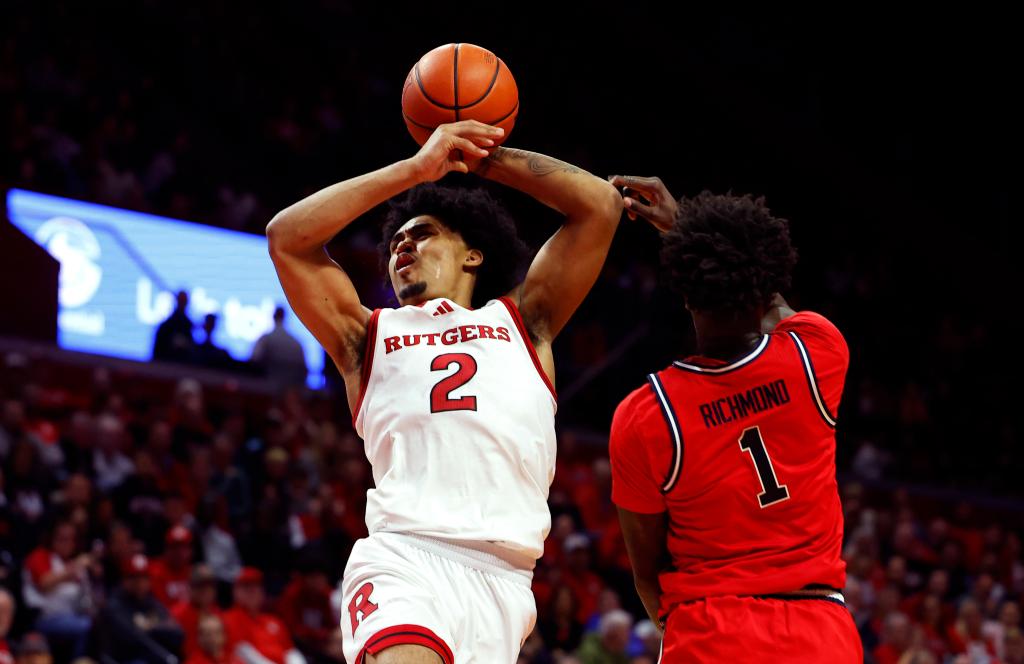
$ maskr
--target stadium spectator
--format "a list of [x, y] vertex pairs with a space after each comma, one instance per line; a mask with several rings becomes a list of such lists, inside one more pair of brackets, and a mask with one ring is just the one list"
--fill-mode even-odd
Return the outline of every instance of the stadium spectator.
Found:
[[654, 662], [658, 661], [661, 651], [661, 633], [651, 620], [642, 620], [633, 628], [633, 638], [630, 646], [631, 664], [635, 664], [637, 658], [645, 657]]
[[547, 648], [553, 652], [573, 653], [579, 646], [583, 635], [583, 626], [578, 617], [578, 607], [574, 592], [568, 585], [558, 585], [552, 592], [550, 600], [542, 613], [537, 629]]
[[969, 660], [985, 662], [996, 655], [996, 644], [982, 632], [982, 612], [979, 604], [975, 599], [968, 597], [960, 602], [956, 619], [947, 633], [952, 653], [968, 655]]
[[181, 628], [184, 635], [183, 655], [187, 658], [197, 652], [198, 642], [199, 623], [202, 618], [209, 615], [214, 615], [219, 617], [221, 612], [217, 604], [216, 578], [208, 565], [199, 564], [192, 568], [188, 601], [176, 604], [171, 610], [172, 617]]
[[196, 645], [186, 657], [185, 664], [246, 664], [243, 660], [228, 651], [227, 644], [227, 639], [223, 622], [218, 614], [208, 613], [203, 615], [198, 619]]
[[146, 662], [152, 664], [165, 664], [173, 657], [180, 655], [183, 638], [182, 630], [174, 621], [166, 607], [152, 594], [148, 559], [141, 553], [131, 557], [122, 573], [121, 587], [114, 592], [100, 615], [100, 639], [103, 652], [119, 660]]
[[234, 606], [222, 615], [227, 634], [229, 651], [247, 664], [262, 664], [268, 661], [277, 664], [304, 664], [305, 658], [296, 650], [284, 624], [277, 618], [262, 610], [265, 598], [263, 586], [263, 573], [254, 568], [245, 567], [234, 584]]
[[192, 362], [195, 356], [196, 346], [193, 331], [195, 326], [187, 314], [189, 298], [187, 291], [182, 290], [177, 293], [175, 308], [166, 320], [159, 325], [155, 333], [152, 356], [154, 360], [183, 363]]
[[217, 314], [209, 313], [204, 316], [202, 327], [203, 339], [195, 346], [193, 360], [196, 364], [209, 368], [223, 370], [233, 370], [238, 368], [238, 364], [226, 349], [215, 344], [213, 339], [218, 319]]
[[200, 530], [200, 540], [205, 562], [219, 581], [229, 584], [236, 579], [242, 568], [242, 559], [235, 539], [231, 531], [227, 501], [223, 495], [208, 495], [201, 505], [196, 524]]
[[575, 654], [582, 664], [628, 664], [629, 658], [626, 653], [634, 620], [630, 614], [622, 610], [614, 610], [601, 617], [600, 623], [597, 631], [586, 636]]
[[124, 429], [124, 424], [118, 416], [112, 413], [104, 413], [97, 418], [96, 446], [93, 455], [93, 470], [95, 474], [97, 488], [104, 493], [112, 492], [134, 473], [135, 467], [130, 458], [124, 453], [128, 442]]
[[1003, 658], [1005, 664], [1024, 664], [1024, 633], [1018, 628], [1013, 628], [1006, 633], [1005, 640], [1005, 648]]
[[298, 340], [284, 328], [285, 309], [279, 305], [273, 313], [273, 329], [260, 337], [255, 343], [250, 361], [259, 368], [262, 373], [282, 390], [289, 387], [300, 387], [305, 385], [308, 370], [303, 349]]
[[89, 584], [89, 571], [94, 561], [89, 554], [79, 553], [78, 534], [74, 525], [69, 521], [60, 521], [54, 526], [47, 546], [41, 546], [32, 551], [25, 560], [24, 597], [26, 606], [37, 610], [39, 614], [35, 627], [48, 638], [68, 642], [73, 656], [85, 655], [88, 635], [92, 624], [90, 614], [92, 599]]
[[581, 623], [585, 624], [594, 617], [597, 610], [601, 592], [605, 586], [603, 580], [591, 569], [591, 545], [590, 540], [585, 534], [575, 533], [566, 538], [563, 547], [565, 563], [563, 569], [564, 582], [571, 588], [578, 602], [577, 618]]
[[886, 615], [882, 633], [881, 642], [873, 652], [876, 664], [898, 664], [906, 651], [910, 648], [912, 636], [912, 626], [908, 617], [904, 613], [894, 612]]
[[49, 644], [44, 635], [36, 632], [32, 632], [23, 636], [17, 647], [14, 660], [15, 664], [52, 664], [53, 660]]
[[152, 584], [152, 594], [166, 607], [171, 608], [179, 603], [188, 602], [190, 580], [192, 575], [193, 535], [189, 529], [181, 525], [175, 525], [167, 531], [165, 539], [165, 550], [163, 556], [149, 564], [149, 572]]
[[332, 631], [336, 626], [330, 601], [331, 588], [325, 570], [325, 564], [311, 550], [300, 552], [295, 577], [284, 590], [277, 603], [277, 613], [300, 649], [310, 653], [321, 653], [325, 649]]

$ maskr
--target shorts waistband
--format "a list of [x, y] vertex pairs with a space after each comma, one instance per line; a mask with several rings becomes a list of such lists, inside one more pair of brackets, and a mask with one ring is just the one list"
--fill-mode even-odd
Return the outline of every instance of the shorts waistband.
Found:
[[811, 587], [787, 592], [753, 596], [760, 599], [804, 600], [811, 599], [823, 600], [830, 601], [845, 606], [845, 597], [839, 590], [831, 588], [825, 588]]
[[469, 567], [505, 578], [530, 588], [533, 576], [532, 568], [535, 561], [525, 556], [517, 556], [514, 552], [492, 545], [483, 545], [471, 548], [460, 542], [404, 533], [386, 532], [379, 532], [372, 535], [393, 539], [402, 543], [454, 561]]
[[[791, 591], [777, 593], [750, 595], [736, 595], [731, 597], [758, 599], [791, 600], [814, 600], [831, 602], [845, 607], [845, 597], [839, 589], [821, 586], [811, 586]], [[672, 604], [669, 608], [659, 615], [662, 621], [666, 620], [669, 614], [678, 606], [715, 599], [713, 596], [704, 598], [697, 598]]]

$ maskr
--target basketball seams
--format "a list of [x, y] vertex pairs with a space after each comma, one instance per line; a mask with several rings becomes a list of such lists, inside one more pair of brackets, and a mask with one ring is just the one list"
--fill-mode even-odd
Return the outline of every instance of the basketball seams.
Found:
[[418, 127], [426, 130], [433, 131], [437, 127], [421, 123], [412, 118], [408, 115], [403, 112], [403, 116], [406, 121]]
[[484, 101], [493, 89], [498, 79], [502, 63], [501, 59], [495, 56], [496, 62], [494, 73], [489, 84], [483, 94], [473, 101], [460, 107], [460, 109], [466, 109], [476, 105]]
[[[418, 87], [426, 100], [437, 107], [447, 110], [456, 110], [457, 106], [453, 106], [442, 103], [432, 97], [427, 91], [423, 84], [420, 72], [420, 64], [422, 58], [414, 65], [415, 79]], [[457, 105], [457, 95], [454, 99]]]
[[[423, 57], [415, 64], [408, 78], [408, 83], [403, 90], [403, 116], [410, 130], [421, 144], [424, 139], [416, 133], [420, 130], [431, 133], [441, 123], [463, 120], [468, 115], [465, 111], [486, 103], [498, 87], [504, 90], [506, 78], [514, 89], [515, 84], [503, 60], [488, 50], [476, 46], [471, 49], [472, 55], [476, 55], [478, 49], [485, 57], [490, 56], [495, 60], [490, 78], [483, 93], [468, 103], [460, 98], [459, 64], [460, 54], [465, 55], [462, 43], [454, 43], [445, 51], [440, 51], [434, 58], [440, 57], [444, 59], [451, 57], [452, 105], [446, 104], [433, 97], [426, 89], [421, 68]], [[515, 117], [519, 108], [518, 95], [513, 92], [514, 104], [508, 112], [495, 119], [481, 117], [478, 110], [474, 115], [487, 124], [497, 125]], [[464, 67], [469, 66], [474, 72], [474, 82], [479, 80], [479, 66], [484, 63], [476, 61], [480, 58], [472, 57], [468, 66], [463, 62]], [[445, 79], [438, 78], [435, 69], [429, 69], [429, 79], [434, 86]], [[440, 120], [440, 111], [448, 111], [455, 120]], [[421, 96], [418, 102], [411, 88], [414, 80]], [[423, 114], [432, 119], [428, 122], [421, 121], [412, 116]], [[427, 63], [431, 67], [444, 66], [441, 62], [434, 60]], [[502, 86], [497, 85], [500, 78]], [[503, 75], [503, 66], [507, 73]], [[493, 101], [488, 106], [494, 107]]]
[[519, 105], [518, 100], [515, 105], [510, 112], [501, 117], [494, 120], [489, 121], [485, 124], [496, 125], [505, 120], [517, 112]]
[[458, 82], [459, 82], [458, 71], [459, 48], [460, 44], [456, 43], [454, 47], [453, 62], [453, 94], [454, 102], [455, 120], [460, 121], [459, 105]]
[[420, 75], [419, 67], [419, 63], [418, 61], [414, 68], [415, 74], [415, 78], [418, 88], [425, 99], [434, 105], [447, 110], [454, 110], [451, 106], [443, 104], [432, 98], [423, 85]]

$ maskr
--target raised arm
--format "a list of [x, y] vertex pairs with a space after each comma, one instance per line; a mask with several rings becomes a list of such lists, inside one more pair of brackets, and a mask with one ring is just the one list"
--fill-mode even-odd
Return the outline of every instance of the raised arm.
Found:
[[476, 167], [477, 174], [522, 191], [566, 216], [563, 224], [537, 253], [521, 286], [510, 296], [518, 305], [539, 352], [557, 336], [593, 285], [602, 267], [621, 215], [622, 200], [610, 184], [572, 165], [538, 153], [502, 147]]
[[370, 312], [362, 303], [348, 275], [326, 252], [325, 244], [358, 217], [378, 204], [420, 183], [436, 180], [452, 170], [467, 172], [469, 167], [457, 156], [459, 151], [481, 158], [489, 153], [480, 146], [493, 145], [493, 139], [503, 134], [502, 130], [477, 123], [458, 123], [439, 127], [415, 156], [380, 169], [327, 187], [279, 212], [267, 227], [269, 250], [287, 298], [298, 317], [332, 357], [348, 382], [357, 377]]
[[635, 219], [639, 216], [646, 220], [661, 233], [665, 233], [672, 228], [678, 211], [678, 199], [674, 198], [660, 178], [623, 175], [613, 175], [607, 179], [616, 188], [621, 190], [625, 210], [630, 219]]
[[[665, 233], [673, 227], [678, 210], [678, 203], [660, 178], [622, 175], [615, 175], [608, 178], [610, 183], [621, 190], [626, 211], [631, 219], [641, 217], [647, 221], [661, 233]], [[780, 321], [796, 313], [779, 293], [775, 293], [772, 300], [767, 306], [761, 325], [762, 333], [771, 333]]]

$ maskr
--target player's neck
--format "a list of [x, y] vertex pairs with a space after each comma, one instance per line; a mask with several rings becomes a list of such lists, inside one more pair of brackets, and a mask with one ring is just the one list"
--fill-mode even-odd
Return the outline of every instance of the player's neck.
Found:
[[468, 294], [456, 294], [448, 293], [428, 294], [402, 302], [402, 306], [420, 306], [431, 300], [444, 298], [466, 309], [472, 309], [472, 291]]
[[696, 331], [698, 354], [704, 357], [726, 361], [730, 361], [747, 354], [755, 348], [762, 338], [759, 312], [692, 312]]
[[466, 309], [472, 309], [472, 303], [474, 282], [466, 280], [461, 280], [452, 288], [447, 290], [446, 292], [435, 295], [434, 298], [444, 298], [453, 302]]
[[[467, 274], [462, 274], [459, 278], [443, 283], [435, 283], [421, 282], [413, 292], [409, 292], [412, 288], [407, 288], [397, 293], [399, 301], [402, 306], [420, 306], [431, 300], [443, 298], [455, 303], [466, 309], [472, 309], [472, 304], [475, 285], [475, 278]], [[402, 298], [403, 293], [407, 296]]]

